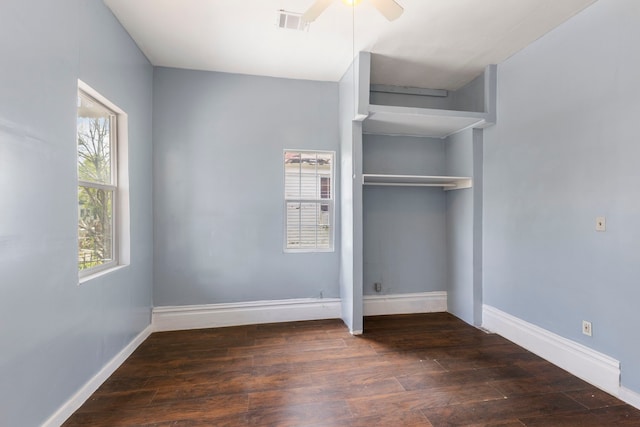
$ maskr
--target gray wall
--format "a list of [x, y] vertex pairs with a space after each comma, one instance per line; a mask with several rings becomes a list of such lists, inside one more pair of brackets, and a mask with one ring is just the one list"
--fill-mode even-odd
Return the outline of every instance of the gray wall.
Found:
[[[32, 426], [41, 424], [149, 324], [152, 291], [151, 162], [151, 111], [152, 67], [100, 0], [29, 0], [3, 0], [0, 19], [0, 173], [0, 313], [0, 426]], [[78, 286], [77, 255], [76, 96], [78, 78], [91, 85], [129, 114], [131, 221], [131, 266]]]
[[[339, 238], [336, 243], [336, 251], [329, 253], [283, 253], [283, 149], [338, 150], [338, 84], [161, 68], [154, 70], [154, 189], [155, 276], [154, 305], [159, 306], [201, 304], [317, 297], [338, 297]], [[336, 200], [336, 220], [339, 224], [339, 204]]]
[[446, 192], [446, 255], [448, 282], [448, 311], [470, 324], [481, 324], [482, 287], [481, 276], [477, 273], [481, 270], [482, 250], [482, 235], [480, 231], [482, 226], [482, 206], [481, 202], [482, 188], [482, 141], [483, 129], [471, 129], [448, 137], [445, 145], [446, 151], [446, 175], [472, 177], [472, 188]]
[[451, 110], [468, 111], [485, 112], [485, 74], [487, 70], [461, 88], [451, 93]]
[[363, 264], [362, 185], [362, 156], [363, 134], [361, 120], [368, 114], [369, 104], [369, 88], [371, 55], [367, 52], [360, 52], [346, 71], [339, 82], [339, 114], [341, 189], [341, 209], [342, 227], [340, 244], [341, 248], [339, 279], [342, 314], [342, 318], [352, 334], [360, 334], [363, 330]]
[[[484, 169], [484, 303], [621, 360], [622, 386], [640, 392], [640, 343], [638, 336], [640, 289], [640, 148], [637, 123], [640, 116], [640, 59], [638, 44], [640, 37], [640, 3], [636, 0], [609, 0], [596, 3], [499, 66], [498, 97], [498, 124], [485, 130]], [[595, 218], [602, 215], [607, 217], [607, 232], [595, 232]], [[581, 334], [582, 319], [593, 322], [593, 338]]]
[[370, 92], [370, 98], [371, 104], [409, 107], [465, 111], [485, 112], [485, 101], [484, 92], [485, 76], [482, 72], [481, 74], [456, 91], [447, 91], [447, 96], [442, 97], [438, 96], [413, 95], [405, 94], [378, 92]]
[[[355, 74], [356, 64], [352, 63], [346, 71], [339, 83], [339, 119], [340, 149], [340, 163], [341, 177], [340, 181], [341, 193], [341, 233], [340, 241], [341, 255], [339, 273], [339, 278], [342, 318], [350, 331], [354, 331], [354, 327], [362, 330], [362, 307], [357, 314], [356, 301], [358, 291], [354, 289], [354, 281], [358, 280], [359, 276], [357, 272], [359, 253], [354, 248], [358, 243], [355, 231], [357, 223], [354, 212], [358, 207], [354, 199], [357, 195], [357, 186], [354, 182], [355, 166], [354, 140], [356, 132], [353, 120], [356, 108], [355, 89], [356, 82]], [[362, 138], [360, 129], [360, 140]]]
[[[363, 194], [364, 262], [364, 295], [375, 295], [373, 284], [377, 282], [382, 284], [382, 294], [397, 294], [447, 290], [447, 250], [445, 192], [440, 188], [414, 187], [388, 187], [366, 186]], [[440, 139], [375, 135], [365, 135], [363, 145], [363, 173], [411, 175], [443, 175], [445, 171], [445, 142]]]

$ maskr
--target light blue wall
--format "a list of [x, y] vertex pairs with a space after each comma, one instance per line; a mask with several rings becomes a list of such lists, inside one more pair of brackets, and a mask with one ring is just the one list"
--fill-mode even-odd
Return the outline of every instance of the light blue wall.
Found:
[[445, 139], [434, 138], [365, 134], [363, 145], [363, 173], [368, 174], [415, 175], [444, 175], [446, 167], [445, 152]]
[[483, 234], [484, 208], [483, 194], [484, 190], [484, 129], [473, 129], [473, 203], [474, 207], [473, 218], [473, 318], [473, 324], [477, 326], [482, 326], [482, 308], [484, 301], [483, 268], [483, 258], [484, 238]]
[[[397, 294], [447, 290], [447, 252], [445, 192], [440, 188], [412, 187], [388, 187], [366, 186], [363, 193], [364, 277], [364, 295], [375, 295], [374, 282], [382, 283], [382, 294]], [[444, 139], [374, 135], [365, 135], [363, 145], [363, 173], [410, 175], [443, 175], [445, 170], [445, 150]]]
[[[598, 2], [499, 66], [498, 93], [498, 124], [485, 130], [484, 161], [484, 302], [517, 317], [616, 358], [621, 361], [622, 385], [640, 393], [640, 343], [637, 326], [640, 322], [640, 177], [640, 148], [637, 122], [640, 114], [640, 3], [636, 0], [607, 0]], [[607, 232], [595, 232], [595, 219], [602, 214], [607, 217]], [[582, 319], [593, 322], [593, 338], [581, 334]]]
[[[33, 426], [41, 424], [149, 324], [152, 291], [151, 164], [151, 110], [152, 68], [102, 2], [97, 0], [29, 0], [3, 0], [0, 10], [0, 187], [0, 340], [0, 426]], [[76, 96], [78, 77], [91, 85], [129, 114], [131, 217], [131, 266], [78, 287], [77, 256]]]
[[363, 245], [362, 232], [362, 147], [363, 143], [362, 122], [354, 119], [368, 114], [369, 102], [369, 82], [371, 55], [366, 52], [360, 52], [339, 81], [339, 118], [341, 186], [341, 252], [339, 278], [342, 318], [351, 332], [358, 334], [363, 332], [363, 258], [362, 249]]
[[[341, 236], [340, 240], [341, 254], [339, 273], [339, 278], [342, 318], [350, 331], [354, 331], [354, 280], [358, 279], [358, 275], [354, 271], [357, 265], [356, 258], [358, 254], [353, 247], [357, 242], [354, 236], [354, 210], [357, 206], [354, 202], [354, 195], [355, 185], [353, 180], [354, 170], [354, 130], [353, 119], [356, 107], [355, 94], [355, 75], [354, 71], [355, 63], [346, 70], [339, 84], [339, 131], [340, 135], [341, 205]], [[361, 325], [362, 320], [355, 322]]]
[[472, 188], [448, 191], [446, 195], [446, 257], [448, 277], [448, 311], [470, 324], [481, 324], [482, 286], [481, 277], [478, 273], [481, 268], [481, 240], [482, 206], [481, 202], [482, 188], [482, 141], [483, 129], [470, 129], [448, 137], [445, 145], [446, 155], [446, 174], [450, 176], [472, 177]]
[[[485, 73], [481, 74], [457, 90], [453, 91], [449, 89], [446, 96], [437, 96], [415, 95], [381, 92], [370, 92], [370, 96], [371, 104], [381, 105], [436, 109], [481, 112], [485, 111], [485, 99], [484, 95], [485, 87]], [[430, 89], [440, 89], [438, 88], [427, 88]]]
[[461, 111], [468, 111], [485, 112], [485, 74], [487, 70], [461, 88], [456, 91], [452, 92], [450, 109]]
[[[155, 278], [154, 301], [156, 306], [203, 304], [296, 298], [338, 297], [339, 239], [332, 253], [283, 253], [283, 149], [338, 150], [338, 84], [162, 68], [154, 70], [154, 185]], [[336, 219], [339, 223], [339, 203], [336, 203]]]

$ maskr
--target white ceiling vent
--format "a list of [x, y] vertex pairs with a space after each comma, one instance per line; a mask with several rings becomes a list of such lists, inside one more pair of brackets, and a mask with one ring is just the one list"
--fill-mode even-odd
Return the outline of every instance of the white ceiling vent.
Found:
[[309, 23], [302, 20], [302, 14], [287, 11], [280, 9], [277, 13], [277, 26], [282, 29], [288, 29], [295, 30], [304, 31], [308, 30]]

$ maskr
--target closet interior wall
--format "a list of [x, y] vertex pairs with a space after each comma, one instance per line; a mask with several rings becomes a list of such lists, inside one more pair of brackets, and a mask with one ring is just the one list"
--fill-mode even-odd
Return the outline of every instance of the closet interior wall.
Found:
[[342, 261], [341, 292], [350, 298], [343, 301], [343, 313], [352, 333], [361, 333], [362, 318], [357, 313], [367, 314], [367, 304], [376, 298], [376, 313], [395, 314], [393, 301], [411, 295], [418, 299], [417, 310], [429, 310], [429, 304], [419, 301], [444, 295], [445, 305], [438, 305], [471, 324], [480, 325], [482, 297], [481, 252], [482, 244], [482, 148], [483, 128], [495, 123], [496, 66], [492, 65], [465, 86], [454, 91], [428, 88], [394, 87], [370, 84], [371, 53], [362, 52], [354, 59], [354, 65], [342, 80], [341, 105], [349, 105], [340, 112], [342, 127], [341, 141], [343, 194], [353, 194], [348, 203], [342, 203], [342, 218], [353, 219], [352, 226], [344, 227], [341, 236]]

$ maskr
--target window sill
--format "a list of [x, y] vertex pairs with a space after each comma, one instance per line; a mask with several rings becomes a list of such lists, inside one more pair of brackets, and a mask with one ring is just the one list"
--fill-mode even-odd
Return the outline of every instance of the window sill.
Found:
[[79, 280], [78, 285], [82, 285], [88, 282], [101, 277], [123, 269], [129, 265], [116, 265], [116, 266], [102, 270], [86, 276], [80, 277]]
[[283, 252], [286, 253], [331, 253], [335, 252], [335, 248], [330, 248], [332, 249], [284, 249]]

